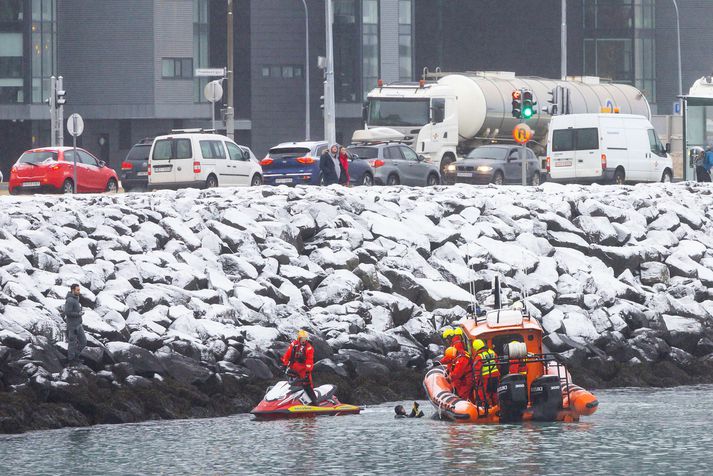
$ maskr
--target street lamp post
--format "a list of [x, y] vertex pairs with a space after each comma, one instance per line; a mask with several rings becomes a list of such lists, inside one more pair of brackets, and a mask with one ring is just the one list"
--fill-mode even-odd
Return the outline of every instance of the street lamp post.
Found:
[[309, 18], [306, 0], [302, 0], [305, 14], [305, 64], [304, 68], [305, 78], [305, 140], [309, 141], [311, 138], [311, 134], [310, 127], [311, 129], [310, 104], [310, 65], [309, 42]]
[[566, 0], [561, 0], [561, 80], [567, 80], [567, 15]]
[[227, 82], [226, 86], [227, 92], [226, 97], [227, 101], [225, 118], [226, 126], [226, 135], [232, 140], [234, 140], [234, 63], [234, 35], [233, 0], [227, 0], [228, 9], [227, 12]]
[[327, 61], [325, 74], [324, 91], [324, 128], [325, 140], [330, 144], [334, 144], [336, 140], [335, 115], [334, 78], [332, 22], [333, 24], [333, 17], [332, 0], [325, 0], [326, 34], [326, 53]]

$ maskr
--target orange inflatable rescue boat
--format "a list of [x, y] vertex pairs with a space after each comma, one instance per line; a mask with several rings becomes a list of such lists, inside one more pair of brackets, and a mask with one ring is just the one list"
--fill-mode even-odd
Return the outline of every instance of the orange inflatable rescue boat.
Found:
[[[424, 385], [429, 399], [435, 408], [440, 418], [456, 422], [479, 423], [499, 423], [529, 421], [559, 421], [570, 422], [579, 421], [580, 417], [593, 414], [598, 409], [598, 401], [592, 393], [572, 383], [570, 374], [562, 364], [557, 361], [554, 354], [544, 353], [542, 343], [543, 331], [539, 322], [528, 314], [526, 304], [509, 308], [500, 308], [500, 286], [497, 277], [494, 284], [495, 308], [460, 324], [469, 346], [478, 338], [485, 345], [484, 349], [493, 349], [497, 355], [475, 372], [475, 385], [468, 399], [461, 398], [454, 391], [444, 366], [433, 367], [425, 376]], [[474, 361], [476, 356], [469, 347], [469, 354]], [[489, 371], [488, 379], [482, 375]]]

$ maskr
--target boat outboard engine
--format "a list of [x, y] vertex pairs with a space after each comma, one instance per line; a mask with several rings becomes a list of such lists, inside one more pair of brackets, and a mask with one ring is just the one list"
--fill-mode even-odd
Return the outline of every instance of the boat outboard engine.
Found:
[[533, 411], [533, 419], [540, 421], [554, 421], [562, 405], [562, 392], [560, 384], [560, 378], [555, 375], [542, 375], [531, 383], [530, 394]]
[[528, 403], [527, 386], [527, 379], [525, 375], [519, 374], [508, 374], [501, 379], [497, 390], [500, 409], [500, 422], [515, 422], [521, 420], [523, 412], [526, 408]]

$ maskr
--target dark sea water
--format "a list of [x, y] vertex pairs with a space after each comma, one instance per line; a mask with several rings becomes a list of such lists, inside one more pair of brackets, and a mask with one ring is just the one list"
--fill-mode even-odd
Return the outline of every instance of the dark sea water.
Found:
[[[487, 426], [460, 425], [429, 419], [393, 420], [393, 405], [370, 406], [360, 415], [257, 423], [248, 415], [202, 420], [169, 421], [28, 433], [17, 436], [0, 436], [0, 475], [214, 475], [389, 474], [418, 475], [485, 474], [493, 475], [588, 474], [706, 474], [713, 475], [713, 385], [658, 390], [648, 389], [609, 390], [597, 392], [601, 409], [583, 422]], [[433, 410], [424, 402], [423, 407], [429, 417]]]

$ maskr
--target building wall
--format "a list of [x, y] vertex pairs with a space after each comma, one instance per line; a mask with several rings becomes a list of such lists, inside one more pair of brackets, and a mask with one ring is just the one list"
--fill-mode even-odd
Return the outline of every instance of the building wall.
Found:
[[154, 4], [154, 29], [152, 41], [154, 42], [154, 54], [148, 58], [153, 58], [153, 70], [154, 86], [156, 102], [164, 104], [185, 104], [190, 105], [194, 104], [193, 85], [193, 79], [167, 79], [162, 77], [162, 58], [193, 58], [193, 0], [156, 0]]

